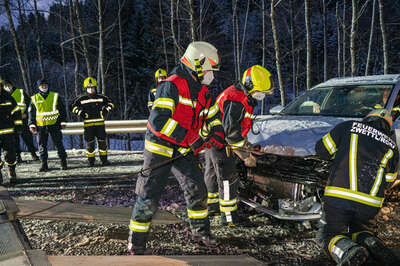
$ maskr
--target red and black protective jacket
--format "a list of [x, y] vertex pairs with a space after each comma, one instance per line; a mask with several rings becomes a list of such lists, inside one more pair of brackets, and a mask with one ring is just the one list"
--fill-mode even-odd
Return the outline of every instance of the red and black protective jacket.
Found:
[[182, 153], [186, 151], [193, 142], [199, 137], [200, 129], [204, 128], [207, 132], [221, 132], [223, 135], [223, 130], [218, 107], [213, 100], [207, 87], [203, 86], [192, 78], [184, 66], [179, 66], [173, 71], [172, 75], [158, 86], [156, 96], [147, 126], [145, 145], [145, 149], [152, 152], [169, 157], [172, 157], [174, 149], [178, 149]]
[[221, 112], [222, 118], [222, 124], [225, 132], [226, 140], [228, 143], [235, 147], [243, 147], [245, 138], [252, 126], [252, 122], [255, 117], [253, 113], [254, 107], [257, 103], [253, 98], [249, 97], [241, 90], [236, 88], [234, 84], [223, 91], [217, 98], [217, 103]]

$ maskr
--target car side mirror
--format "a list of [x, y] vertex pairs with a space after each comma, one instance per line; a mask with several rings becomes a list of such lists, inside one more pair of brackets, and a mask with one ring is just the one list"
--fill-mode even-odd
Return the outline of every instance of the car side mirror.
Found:
[[273, 115], [275, 114], [279, 114], [284, 108], [283, 106], [279, 105], [278, 105], [274, 107], [269, 110], [269, 113]]

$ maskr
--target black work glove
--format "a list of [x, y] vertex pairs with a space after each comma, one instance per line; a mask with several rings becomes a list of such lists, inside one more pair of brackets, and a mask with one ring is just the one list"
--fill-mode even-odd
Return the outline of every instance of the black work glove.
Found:
[[198, 137], [191, 145], [190, 143], [190, 147], [192, 151], [195, 155], [198, 155], [198, 151], [199, 152], [205, 147], [206, 143], [203, 139], [202, 137], [198, 136]]
[[219, 150], [220, 150], [225, 146], [224, 133], [222, 132], [216, 132], [212, 134], [208, 140], [208, 141], [211, 145], [215, 147]]

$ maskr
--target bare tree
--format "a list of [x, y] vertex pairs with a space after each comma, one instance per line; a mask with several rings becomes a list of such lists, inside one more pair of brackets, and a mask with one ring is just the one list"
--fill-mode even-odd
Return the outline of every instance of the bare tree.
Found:
[[385, 26], [384, 15], [384, 5], [383, 0], [378, 0], [379, 6], [380, 21], [380, 25], [382, 37], [382, 42], [384, 61], [384, 74], [388, 74], [389, 72], [389, 62], [387, 46], [387, 38]]
[[43, 60], [41, 50], [41, 46], [40, 48], [41, 42], [41, 32], [39, 22], [39, 13], [37, 7], [37, 0], [32, 1], [34, 2], [35, 19], [36, 35], [36, 43], [38, 55], [39, 64], [41, 73], [41, 78], [43, 79], [45, 76], [44, 71]]
[[336, 15], [337, 33], [337, 75], [339, 78], [342, 74], [341, 67], [341, 58], [342, 60], [341, 53], [341, 24], [339, 12], [339, 2], [336, 2]]
[[20, 24], [25, 26], [22, 29], [22, 34], [20, 34], [20, 37], [22, 41], [22, 46], [21, 46], [23, 57], [23, 62], [25, 65], [26, 72], [28, 85], [30, 87], [32, 83], [31, 80], [31, 76], [29, 64], [29, 58], [27, 52], [27, 45], [25, 29], [26, 29], [25, 21], [25, 17], [22, 13], [22, 9], [24, 9], [22, 6], [21, 0], [19, 0], [17, 1], [18, 7], [18, 12], [19, 16]]
[[305, 17], [306, 33], [307, 53], [306, 75], [306, 85], [307, 89], [310, 89], [312, 85], [311, 83], [312, 67], [312, 34], [310, 20], [310, 0], [305, 0]]
[[250, 0], [248, 0], [247, 3], [246, 13], [244, 26], [243, 31], [242, 43], [241, 48], [240, 58], [240, 62], [242, 62], [243, 58], [245, 44], [247, 28], [248, 15], [249, 15]]
[[323, 75], [324, 75], [323, 80], [326, 81], [327, 79], [327, 62], [328, 64], [327, 49], [328, 45], [327, 40], [327, 24], [326, 20], [327, 20], [326, 1], [324, 0], [322, 0], [322, 11], [323, 29], [323, 34], [324, 52], [324, 58]]
[[105, 60], [104, 53], [104, 33], [103, 26], [104, 28], [103, 21], [103, 0], [98, 0], [98, 18], [99, 38], [99, 64], [99, 68], [98, 68], [100, 72], [99, 79], [101, 78], [101, 86], [102, 94], [106, 94], [105, 76], [104, 61]]
[[297, 74], [296, 76], [296, 68], [295, 53], [296, 53], [295, 49], [295, 45], [294, 34], [295, 34], [294, 19], [293, 0], [289, 0], [289, 10], [290, 30], [291, 47], [292, 67], [292, 86], [293, 94], [296, 98], [298, 94], [297, 90], [296, 81]]
[[370, 32], [368, 50], [366, 62], [365, 73], [366, 77], [369, 73], [371, 55], [371, 51], [372, 47], [374, 33], [375, 27], [375, 22], [376, 4], [376, 0], [372, 0], [373, 4], [372, 11]]
[[194, 13], [195, 13], [195, 9], [194, 7], [193, 0], [188, 0], [189, 8], [190, 27], [191, 33], [191, 38], [192, 42], [197, 40], [195, 17], [194, 19], [195, 16]]
[[271, 7], [270, 14], [271, 24], [273, 35], [274, 42], [275, 56], [276, 67], [278, 76], [279, 87], [281, 95], [281, 105], [285, 107], [285, 94], [283, 86], [281, 71], [280, 60], [280, 49], [275, 20], [275, 0], [271, 0]]
[[175, 32], [174, 26], [175, 18], [174, 1], [175, 0], [171, 0], [171, 10], [170, 8], [171, 16], [170, 21], [171, 33], [174, 44], [175, 62], [175, 63], [178, 62], [178, 58], [177, 51], [180, 55], [182, 50], [177, 40], [177, 38]]
[[69, 0], [69, 21], [71, 34], [72, 44], [72, 51], [74, 59], [74, 85], [75, 95], [79, 95], [78, 75], [79, 67], [79, 60], [77, 52], [76, 38], [75, 31], [74, 8], [75, 8], [73, 3], [72, 0]]
[[81, 16], [80, 9], [79, 1], [78, 0], [74, 0], [76, 17], [77, 17], [79, 33], [80, 33], [80, 37], [82, 41], [82, 46], [83, 52], [85, 59], [87, 68], [88, 76], [92, 76], [93, 72], [93, 69], [91, 64], [88, 50], [88, 46], [85, 35], [85, 32]]
[[346, 76], [346, 38], [347, 31], [346, 28], [346, 0], [343, 0], [343, 6], [342, 25], [342, 37], [343, 35], [342, 42], [342, 52], [343, 72], [343, 76]]
[[352, 21], [351, 28], [350, 43], [350, 47], [351, 67], [351, 74], [352, 76], [356, 76], [357, 72], [356, 57], [356, 43], [357, 29], [358, 13], [357, 0], [352, 0]]
[[28, 84], [26, 66], [22, 57], [20, 50], [20, 46], [15, 28], [12, 16], [10, 9], [10, 1], [8, 0], [4, 0], [4, 7], [6, 11], [12, 36], [16, 53], [20, 68], [21, 74], [22, 76], [25, 89], [30, 95], [31, 93], [30, 87]]
[[163, 16], [164, 16], [162, 8], [162, 0], [159, 0], [159, 11], [160, 15], [161, 29], [162, 34], [163, 48], [165, 59], [165, 64], [167, 72], [168, 73], [169, 73], [168, 66], [168, 59], [166, 47], [166, 41], [164, 27]]
[[238, 0], [232, 0], [232, 17], [233, 37], [234, 58], [235, 66], [235, 77], [238, 81], [240, 78], [240, 56], [239, 29], [238, 18], [237, 11], [238, 7], [237, 9]]
[[128, 102], [127, 96], [126, 75], [125, 64], [124, 49], [122, 35], [122, 34], [121, 12], [126, 0], [123, 1], [125, 2], [121, 3], [122, 0], [118, 0], [119, 8], [118, 18], [118, 22], [119, 28], [118, 27], [119, 38], [120, 58], [121, 69], [122, 73], [122, 81], [124, 100], [124, 106], [122, 119], [127, 119], [127, 112], [128, 106], [127, 108]]

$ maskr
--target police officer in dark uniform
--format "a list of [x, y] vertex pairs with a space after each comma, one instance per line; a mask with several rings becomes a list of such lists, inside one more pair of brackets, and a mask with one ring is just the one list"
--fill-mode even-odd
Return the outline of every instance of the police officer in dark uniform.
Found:
[[258, 101], [262, 100], [267, 93], [271, 95], [273, 89], [270, 72], [262, 66], [256, 65], [246, 70], [243, 76], [242, 83], [231, 86], [222, 92], [217, 98], [217, 102], [222, 115], [222, 123], [225, 133], [225, 139], [232, 148], [233, 153], [229, 157], [224, 150], [213, 147], [206, 149], [205, 180], [208, 192], [208, 203], [209, 213], [216, 215], [221, 211], [221, 225], [228, 225], [232, 227], [236, 225], [244, 224], [245, 220], [237, 215], [237, 193], [240, 176], [240, 168], [243, 163], [249, 167], [256, 167], [255, 158], [249, 153], [243, 150], [250, 147], [246, 137], [252, 126], [254, 116], [253, 111]]
[[[195, 154], [205, 146], [207, 142], [198, 134], [203, 126], [209, 133], [206, 141], [222, 146], [223, 138], [212, 134], [216, 132], [223, 132], [217, 106], [213, 101], [207, 86], [213, 81], [213, 71], [219, 70], [219, 57], [216, 48], [207, 42], [193, 42], [188, 47], [180, 63], [172, 72], [170, 77], [159, 85], [153, 107], [150, 115], [145, 138], [145, 143], [143, 171], [138, 178], [136, 185], [136, 191], [138, 198], [133, 209], [129, 227], [129, 249], [134, 256], [145, 253], [147, 239], [152, 218], [157, 209], [159, 200], [167, 180], [168, 173], [172, 172], [178, 180], [186, 198], [188, 216], [193, 240], [201, 242], [205, 245], [215, 245], [216, 241], [211, 238], [207, 207], [207, 193], [203, 175], [199, 165], [199, 160]], [[177, 160], [168, 161], [181, 155]], [[157, 166], [166, 162], [161, 168]]]
[[[10, 185], [16, 182], [16, 175], [15, 168], [17, 163], [16, 159], [15, 144], [15, 121], [21, 120], [21, 114], [16, 101], [14, 99], [8, 92], [4, 90], [4, 81], [0, 78], [0, 149], [3, 149], [4, 151], [5, 164], [8, 166], [8, 172]], [[3, 178], [1, 173], [1, 169], [4, 164], [0, 159], [0, 183], [3, 183]]]
[[84, 80], [84, 89], [86, 90], [87, 94], [76, 98], [71, 106], [72, 112], [82, 118], [84, 122], [84, 137], [87, 145], [86, 154], [90, 167], [93, 167], [95, 162], [95, 138], [97, 138], [99, 155], [103, 166], [109, 165], [107, 158], [107, 144], [105, 126], [104, 121], [110, 111], [114, 108], [114, 104], [112, 103], [111, 99], [104, 95], [98, 94], [96, 90], [97, 86], [97, 80], [91, 77], [89, 77]]
[[22, 162], [21, 154], [20, 141], [20, 135], [27, 146], [29, 152], [30, 152], [33, 160], [35, 161], [40, 160], [36, 153], [36, 149], [33, 142], [33, 137], [31, 132], [29, 131], [26, 110], [30, 103], [30, 97], [21, 89], [14, 87], [11, 81], [6, 80], [4, 83], [4, 90], [11, 94], [11, 95], [15, 100], [21, 113], [22, 120], [16, 121], [15, 129], [16, 131], [16, 152], [17, 162], [20, 163]]
[[148, 96], [148, 106], [149, 112], [151, 111], [156, 95], [157, 87], [161, 82], [167, 78], [167, 72], [163, 69], [159, 68], [155, 73], [155, 80], [156, 86], [149, 91]]
[[346, 121], [335, 126], [332, 130], [316, 143], [315, 150], [322, 159], [334, 159], [329, 180], [324, 192], [323, 204], [324, 214], [320, 222], [320, 229], [317, 237], [323, 247], [330, 255], [333, 260], [340, 265], [361, 265], [367, 261], [370, 255], [378, 265], [400, 265], [400, 261], [372, 232], [368, 231], [369, 220], [373, 219], [382, 206], [384, 199], [384, 191], [387, 185], [396, 179], [398, 170], [397, 166], [399, 159], [398, 147], [391, 138], [392, 118], [389, 112], [385, 109], [375, 109], [361, 121]]
[[65, 125], [60, 123], [66, 122], [66, 114], [65, 107], [57, 92], [49, 91], [47, 80], [38, 80], [37, 85], [39, 92], [31, 97], [31, 102], [28, 109], [29, 117], [28, 122], [30, 131], [34, 134], [37, 134], [37, 142], [38, 140], [40, 158], [42, 163], [39, 171], [41, 172], [48, 171], [48, 152], [47, 148], [48, 136], [50, 135], [57, 149], [59, 157], [61, 161], [61, 166], [62, 170], [67, 170], [67, 155], [63, 146], [61, 129], [65, 128]]

